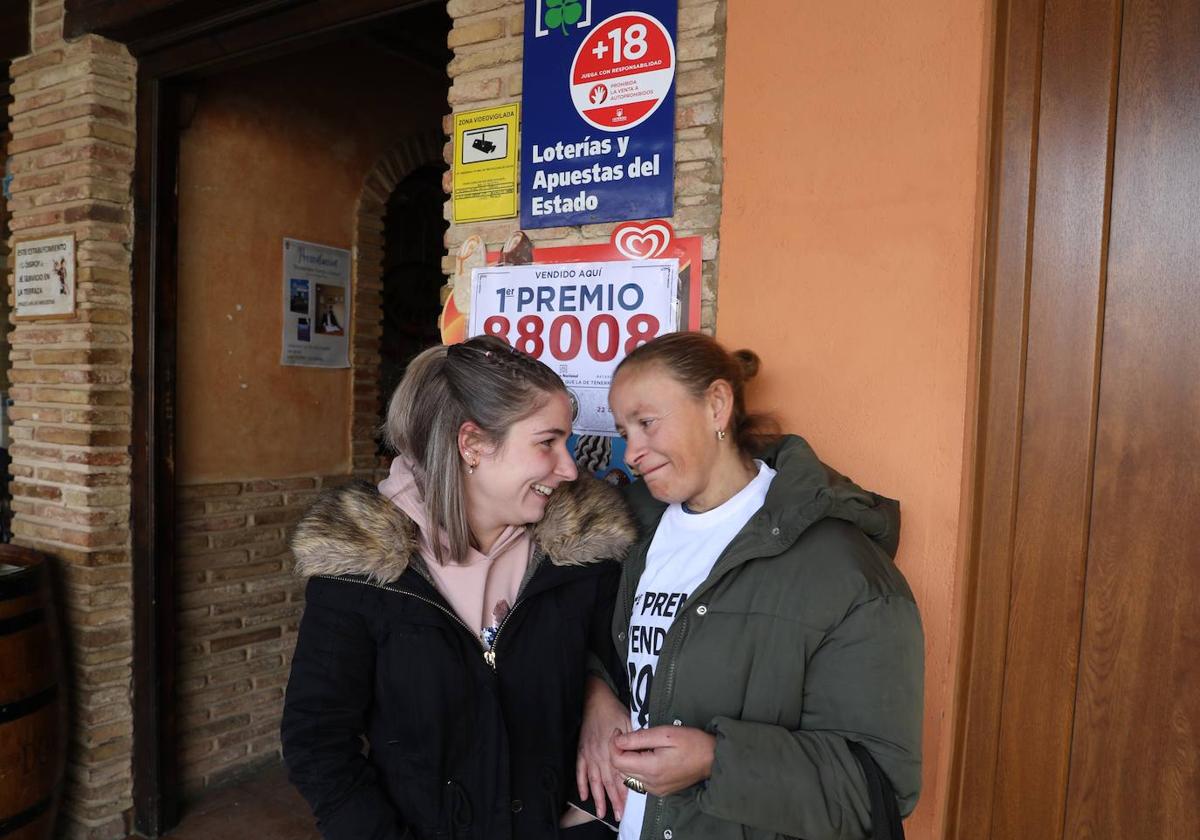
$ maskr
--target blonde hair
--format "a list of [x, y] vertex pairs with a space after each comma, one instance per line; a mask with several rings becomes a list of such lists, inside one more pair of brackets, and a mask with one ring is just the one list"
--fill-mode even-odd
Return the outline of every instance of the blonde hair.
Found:
[[[429, 522], [446, 529], [451, 558], [465, 558], [470, 542], [458, 440], [459, 431], [464, 422], [472, 421], [483, 431], [489, 445], [503, 446], [510, 426], [542, 407], [550, 394], [567, 391], [563, 382], [548, 366], [515, 350], [498, 338], [483, 335], [455, 345], [428, 348], [413, 359], [390, 400], [383, 432], [388, 445], [411, 462]], [[441, 541], [431, 539], [437, 563], [446, 562]]]

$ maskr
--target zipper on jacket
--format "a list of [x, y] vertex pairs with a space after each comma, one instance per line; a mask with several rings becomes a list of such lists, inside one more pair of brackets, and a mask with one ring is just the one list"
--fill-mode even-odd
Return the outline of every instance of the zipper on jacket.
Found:
[[[444, 606], [430, 599], [413, 592], [390, 585], [380, 584], [369, 581], [326, 575], [317, 575], [323, 579], [369, 586], [407, 596], [412, 597], [439, 610], [454, 621], [471, 635], [482, 648], [482, 641], [460, 617]], [[497, 660], [496, 651], [501, 633], [511, 617], [519, 607], [523, 605], [527, 599], [522, 597], [510, 609], [498, 628], [490, 649], [483, 649], [482, 654], [485, 662], [494, 672], [497, 667]]]
[[[333, 581], [364, 585], [412, 597], [437, 609], [446, 615], [465, 630], [482, 647], [482, 642], [466, 623], [448, 608], [430, 599], [412, 592], [388, 585], [350, 578], [325, 575], [318, 575], [317, 577]], [[495, 670], [494, 643], [493, 650], [483, 650], [483, 657], [486, 663]]]
[[664, 710], [670, 706], [670, 699], [673, 695], [673, 686], [678, 655], [687, 633], [689, 613], [685, 612], [679, 619], [679, 630], [668, 666], [662, 695], [664, 706]]
[[501, 635], [510, 618], [516, 611], [527, 599], [523, 598], [519, 598], [516, 603], [510, 609], [501, 622], [492, 641], [491, 648], [484, 653], [484, 660], [491, 666], [494, 671], [497, 667], [497, 655], [496, 653]]
[[[623, 625], [627, 633], [632, 620], [633, 600], [636, 595], [636, 586], [632, 590], [628, 583], [628, 576], [622, 572], [619, 581], [614, 610], [614, 619], [616, 605], [620, 605], [623, 611]], [[638, 578], [645, 573], [646, 563], [648, 555], [649, 543], [648, 540], [638, 551], [636, 561], [642, 565]], [[625, 567], [632, 568], [635, 558], [631, 556], [625, 560]]]
[[491, 648], [484, 652], [484, 660], [495, 671], [497, 658], [496, 652], [502, 631], [515, 611], [528, 599], [523, 596], [539, 568], [546, 559], [546, 555], [537, 549], [531, 558], [528, 571], [517, 594], [516, 602], [502, 620], [493, 638]]
[[[678, 656], [687, 633], [690, 612], [684, 612], [672, 626], [670, 630], [678, 630], [667, 665], [667, 671], [660, 696], [662, 700], [662, 712], [669, 708]], [[656, 803], [653, 823], [654, 827], [650, 837], [658, 837], [662, 836], [661, 824], [665, 807], [664, 798], [658, 798]], [[660, 712], [659, 719], [665, 719], [665, 715]], [[648, 723], [654, 724], [653, 714]], [[651, 712], [658, 711], [652, 707]], [[650, 689], [653, 693], [654, 686]]]

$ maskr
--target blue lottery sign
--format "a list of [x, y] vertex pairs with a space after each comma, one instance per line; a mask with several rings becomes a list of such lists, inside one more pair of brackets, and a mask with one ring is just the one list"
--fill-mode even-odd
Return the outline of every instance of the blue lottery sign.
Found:
[[524, 229], [667, 217], [673, 214], [674, 174], [674, 83], [677, 64], [675, 50], [678, 0], [526, 0], [524, 43], [520, 220]]

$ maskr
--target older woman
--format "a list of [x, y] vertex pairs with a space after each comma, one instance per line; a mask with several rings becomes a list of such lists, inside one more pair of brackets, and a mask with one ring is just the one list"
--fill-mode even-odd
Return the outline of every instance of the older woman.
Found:
[[[611, 742], [611, 764], [630, 791], [623, 810], [619, 840], [782, 838], [866, 838], [874, 833], [867, 773], [875, 773], [902, 814], [912, 811], [919, 793], [923, 668], [923, 643], [918, 610], [906, 581], [891, 559], [898, 544], [898, 504], [859, 488], [821, 463], [804, 440], [791, 435], [766, 441], [744, 407], [743, 384], [757, 371], [758, 359], [746, 350], [731, 355], [712, 339], [697, 333], [677, 333], [655, 339], [627, 356], [615, 376], [609, 399], [618, 429], [627, 441], [626, 460], [643, 478], [628, 496], [645, 536], [625, 562], [613, 624], [615, 641], [627, 664], [629, 699], [622, 730]], [[593, 719], [615, 701], [597, 687], [589, 695]]]

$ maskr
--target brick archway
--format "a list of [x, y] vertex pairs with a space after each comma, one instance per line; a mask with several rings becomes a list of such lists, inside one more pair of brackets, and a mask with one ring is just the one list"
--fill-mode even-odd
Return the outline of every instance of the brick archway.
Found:
[[353, 405], [351, 430], [352, 472], [356, 477], [371, 480], [387, 468], [377, 455], [376, 430], [378, 424], [380, 353], [383, 314], [382, 281], [384, 250], [384, 217], [389, 197], [403, 179], [421, 166], [443, 163], [444, 136], [438, 130], [404, 138], [379, 160], [365, 177], [356, 212], [353, 251], [354, 322], [351, 362], [354, 373], [352, 393]]

